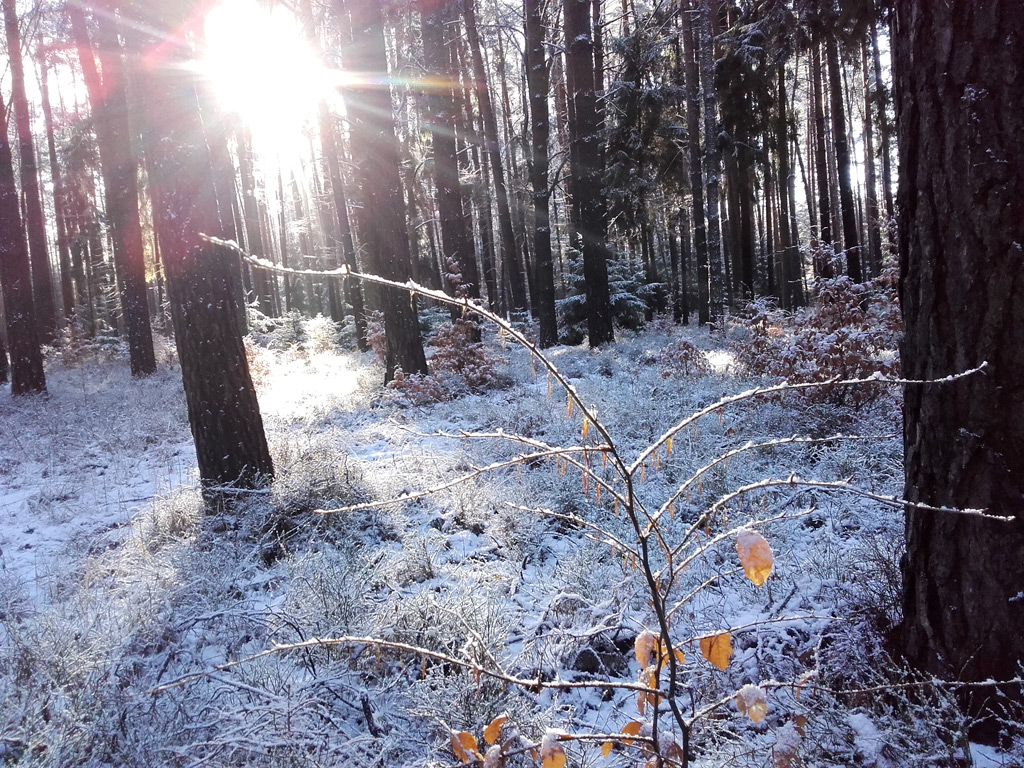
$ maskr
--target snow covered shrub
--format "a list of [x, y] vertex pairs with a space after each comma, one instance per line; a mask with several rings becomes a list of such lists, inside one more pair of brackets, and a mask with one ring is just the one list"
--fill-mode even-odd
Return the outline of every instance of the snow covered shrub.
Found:
[[271, 488], [271, 499], [274, 508], [282, 513], [291, 514], [327, 506], [349, 503], [360, 495], [357, 486], [359, 474], [347, 455], [339, 450], [336, 438], [330, 432], [301, 442], [294, 441], [272, 444], [272, 453], [276, 470], [276, 476]]
[[670, 343], [657, 355], [661, 365], [661, 377], [668, 378], [706, 376], [712, 373], [712, 368], [703, 352], [688, 340], [681, 338]]
[[[898, 343], [902, 331], [896, 291], [895, 266], [888, 265], [879, 277], [867, 283], [857, 285], [846, 275], [815, 281], [816, 301], [813, 307], [801, 310], [791, 319], [764, 298], [748, 305], [743, 321], [746, 335], [732, 346], [737, 360], [749, 374], [781, 377], [792, 383], [826, 382], [832, 379], [866, 378], [874, 374], [899, 375]], [[860, 405], [877, 397], [882, 390], [868, 385], [851, 387], [824, 386], [803, 391], [802, 396], [810, 400], [852, 405]]]
[[382, 397], [382, 402], [399, 406], [413, 406], [428, 405], [445, 401], [451, 399], [450, 392], [441, 379], [429, 374], [416, 374], [406, 375], [401, 368], [397, 367], [394, 374], [394, 378], [386, 386], [386, 391]]
[[319, 313], [316, 317], [305, 320], [304, 327], [306, 340], [305, 345], [308, 352], [312, 354], [320, 354], [337, 351], [339, 346], [340, 330], [337, 323]]

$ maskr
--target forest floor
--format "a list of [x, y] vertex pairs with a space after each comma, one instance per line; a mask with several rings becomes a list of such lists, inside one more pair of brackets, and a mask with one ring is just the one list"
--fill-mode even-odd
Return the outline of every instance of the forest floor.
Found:
[[[278, 476], [269, 491], [213, 510], [203, 508], [178, 368], [168, 350], [155, 377], [132, 381], [125, 359], [52, 353], [48, 361], [49, 395], [13, 400], [5, 386], [0, 395], [0, 766], [452, 766], [451, 732], [473, 733], [484, 753], [483, 727], [503, 714], [509, 766], [535, 764], [527, 747], [559, 741], [571, 766], [633, 766], [647, 762], [642, 741], [610, 748], [588, 735], [657, 730], [661, 746], [684, 740], [671, 716], [621, 686], [641, 678], [634, 642], [644, 630], [658, 631], [640, 561], [625, 553], [638, 539], [619, 506], [562, 459], [510, 463], [532, 447], [512, 435], [554, 446], [599, 445], [598, 430], [568, 408], [565, 393], [522, 350], [485, 335], [488, 388], [474, 395], [449, 377], [440, 389], [458, 398], [416, 406], [417, 387], [385, 392], [377, 357], [338, 349], [332, 326], [322, 320], [263, 327], [251, 343], [251, 362]], [[693, 484], [656, 526], [674, 562], [652, 545], [651, 567], [676, 570], [669, 594], [672, 644], [682, 650], [677, 704], [693, 725], [689, 746], [694, 766], [1024, 766], [1024, 747], [994, 748], [969, 743], [967, 720], [948, 689], [923, 684], [889, 658], [886, 637], [897, 619], [902, 512], [854, 493], [789, 484], [751, 489], [729, 499], [695, 532], [692, 524], [732, 491], [770, 478], [841, 481], [880, 495], [900, 494], [902, 477], [898, 390], [857, 405], [796, 394], [746, 399], [698, 419], [645, 465], [636, 482], [637, 501], [651, 514], [690, 477]], [[724, 334], [658, 324], [598, 351], [556, 346], [548, 357], [594, 412], [628, 463], [682, 418], [730, 395], [775, 382], [740, 372]], [[773, 571], [761, 588], [746, 578], [736, 553], [737, 529], [750, 525], [764, 536], [774, 553]], [[735, 692], [754, 684], [766, 695], [767, 715], [757, 723], [737, 711]], [[723, 670], [710, 664], [699, 640], [729, 630], [732, 652]], [[690, 375], [668, 364], [682, 337], [706, 362]], [[312, 639], [364, 636], [423, 648], [437, 656], [361, 642], [317, 646]], [[474, 666], [564, 685], [530, 690], [472, 671]], [[387, 502], [464, 476], [469, 478], [425, 497]], [[613, 484], [611, 468], [592, 450], [589, 466]], [[714, 461], [751, 441], [776, 443]], [[777, 443], [796, 434], [814, 442]]]

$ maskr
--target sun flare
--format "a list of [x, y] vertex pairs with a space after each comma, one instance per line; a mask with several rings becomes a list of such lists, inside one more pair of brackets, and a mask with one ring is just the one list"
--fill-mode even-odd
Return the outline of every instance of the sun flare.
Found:
[[206, 51], [200, 67], [210, 81], [220, 105], [226, 112], [236, 115], [248, 126], [257, 141], [272, 143], [280, 147], [299, 142], [304, 125], [315, 119], [320, 101], [331, 94], [331, 79], [320, 58], [309, 44], [298, 18], [280, 5], [268, 8], [252, 0], [221, 0], [210, 10], [205, 23]]

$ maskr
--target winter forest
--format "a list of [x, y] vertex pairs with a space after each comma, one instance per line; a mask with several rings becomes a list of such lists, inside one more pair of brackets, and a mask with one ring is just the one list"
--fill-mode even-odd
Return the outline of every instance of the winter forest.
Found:
[[1024, 766], [1024, 11], [1021, 0], [1, 0], [0, 116], [0, 767], [732, 768]]

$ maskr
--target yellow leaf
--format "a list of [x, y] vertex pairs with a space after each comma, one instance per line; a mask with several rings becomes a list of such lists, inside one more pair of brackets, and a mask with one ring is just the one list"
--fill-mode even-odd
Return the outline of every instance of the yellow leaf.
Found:
[[589, 420], [585, 415], [584, 417], [582, 427], [582, 435], [581, 440], [585, 440], [588, 433], [590, 424], [589, 425]]
[[541, 744], [541, 750], [542, 768], [565, 768], [566, 762], [566, 756], [563, 749], [558, 745], [557, 738], [557, 734], [549, 731], [543, 738]]
[[649, 630], [645, 630], [636, 637], [634, 644], [634, 649], [637, 660], [641, 667], [645, 669], [650, 666], [658, 644], [658, 636]]
[[731, 635], [727, 632], [716, 635], [700, 639], [700, 647], [703, 657], [708, 661], [723, 671], [727, 669], [732, 652]]
[[601, 753], [602, 751], [602, 756], [607, 758], [610, 754], [614, 747], [614, 743], [610, 741], [607, 741], [602, 744]]
[[685, 655], [681, 649], [677, 648], [672, 651], [679, 665], [685, 665]]
[[762, 721], [766, 715], [768, 710], [765, 692], [758, 685], [746, 684], [736, 694], [737, 709], [741, 714], [745, 714], [755, 723]]
[[[622, 728], [622, 733], [631, 736], [635, 736], [639, 734], [642, 729], [642, 724], [638, 721], [631, 721]], [[622, 742], [627, 747], [633, 744], [633, 739], [623, 739]]]
[[673, 438], [669, 437], [666, 442], [666, 451], [667, 457], [671, 455], [673, 444]]
[[568, 413], [568, 417], [571, 418], [573, 410], [573, 401], [571, 395], [567, 395], [568, 403], [567, 407]]
[[456, 757], [465, 763], [479, 758], [477, 741], [471, 733], [460, 731], [453, 731], [451, 735], [451, 742], [452, 750]]
[[737, 535], [736, 546], [740, 561], [749, 580], [759, 587], [764, 584], [773, 568], [773, 553], [768, 543], [761, 534], [751, 530], [743, 530]]
[[483, 734], [487, 744], [494, 744], [500, 738], [502, 726], [508, 719], [508, 715], [502, 715], [493, 719], [486, 727]]

